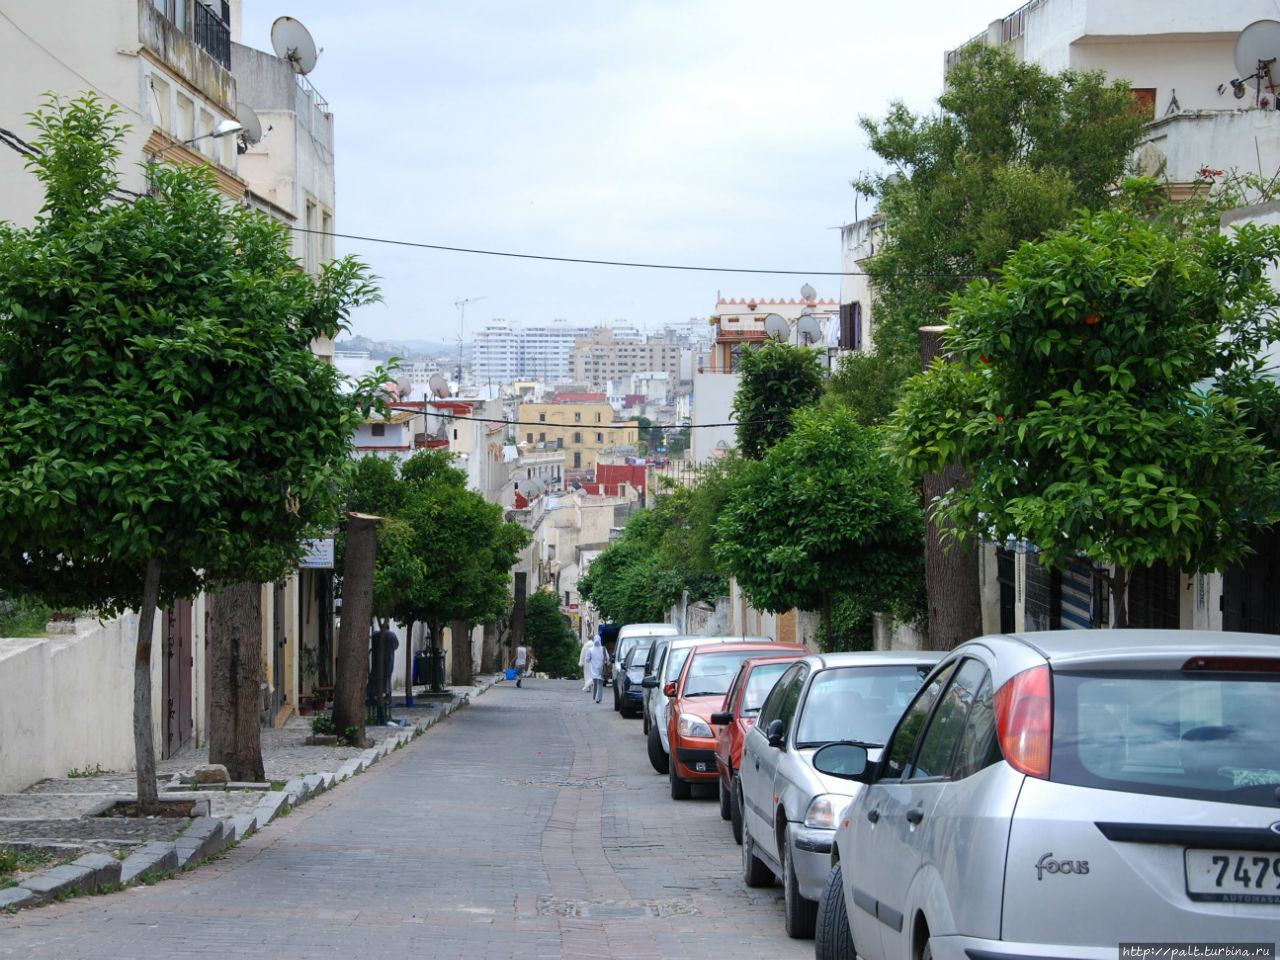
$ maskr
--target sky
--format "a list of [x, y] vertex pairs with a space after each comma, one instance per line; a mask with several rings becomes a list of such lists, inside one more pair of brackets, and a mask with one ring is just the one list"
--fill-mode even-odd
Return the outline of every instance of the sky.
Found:
[[473, 0], [467, 3], [319, 0], [280, 6], [243, 0], [241, 43], [270, 51], [270, 25], [279, 15], [303, 22], [323, 52], [308, 78], [329, 104], [335, 119], [337, 232], [363, 237], [544, 256], [720, 268], [802, 271], [794, 275], [643, 269], [476, 255], [340, 239], [336, 251], [360, 257], [380, 279], [384, 302], [358, 309], [352, 316], [351, 333], [394, 342], [423, 338], [457, 344], [496, 318], [527, 326], [564, 319], [576, 325], [629, 323], [656, 333], [667, 323], [710, 316], [719, 298], [795, 298], [806, 281], [825, 299], [839, 299], [840, 226], [872, 211], [848, 186], [860, 173], [879, 169], [858, 117], [882, 118], [895, 99], [917, 112], [931, 112], [941, 88], [943, 54], [1017, 8], [1016, 0], [917, 0], [905, 6], [849, 0], [554, 0]]

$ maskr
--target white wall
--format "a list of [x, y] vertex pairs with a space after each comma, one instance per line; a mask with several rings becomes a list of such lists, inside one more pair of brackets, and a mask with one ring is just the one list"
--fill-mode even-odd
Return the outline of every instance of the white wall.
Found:
[[[131, 613], [111, 621], [77, 620], [75, 634], [36, 639], [0, 638], [0, 758], [0, 792], [16, 792], [43, 778], [65, 776], [70, 770], [100, 767], [114, 772], [135, 770], [132, 718], [137, 617]], [[156, 619], [152, 666], [153, 733], [158, 758], [161, 746], [162, 678], [160, 668], [160, 617]]]
[[718, 442], [723, 441], [727, 449], [737, 448], [736, 428], [732, 426], [701, 428], [699, 424], [725, 424], [730, 422], [733, 401], [741, 378], [738, 374], [718, 373], [695, 373], [692, 418], [695, 429], [691, 430], [692, 456], [695, 463], [703, 463], [715, 456]]

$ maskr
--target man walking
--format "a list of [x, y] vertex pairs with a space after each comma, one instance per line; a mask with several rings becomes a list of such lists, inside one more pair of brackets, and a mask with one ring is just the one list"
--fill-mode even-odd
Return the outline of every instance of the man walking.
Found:
[[586, 660], [592, 683], [593, 698], [596, 703], [600, 703], [602, 698], [606, 653], [600, 637], [596, 636], [592, 645], [587, 654]]

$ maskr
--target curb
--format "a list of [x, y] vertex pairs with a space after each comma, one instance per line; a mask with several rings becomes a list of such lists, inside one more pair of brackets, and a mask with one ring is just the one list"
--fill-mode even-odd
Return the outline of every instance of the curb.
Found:
[[0, 911], [14, 911], [89, 893], [115, 890], [168, 877], [180, 870], [189, 870], [265, 827], [286, 809], [294, 807], [360, 773], [470, 702], [498, 682], [498, 676], [481, 677], [475, 686], [403, 730], [344, 763], [338, 771], [313, 774], [288, 781], [283, 790], [266, 792], [255, 812], [224, 819], [209, 816], [209, 800], [197, 804], [190, 824], [174, 842], [151, 841], [136, 848], [123, 862], [102, 854], [91, 854], [23, 880], [21, 884], [0, 890]]

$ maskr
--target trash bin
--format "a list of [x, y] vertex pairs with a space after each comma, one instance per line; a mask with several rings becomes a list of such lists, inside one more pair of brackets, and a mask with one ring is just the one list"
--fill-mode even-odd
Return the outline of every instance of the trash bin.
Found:
[[420, 650], [413, 657], [413, 684], [417, 686], [427, 685], [431, 684], [431, 671], [430, 652], [426, 650]]

